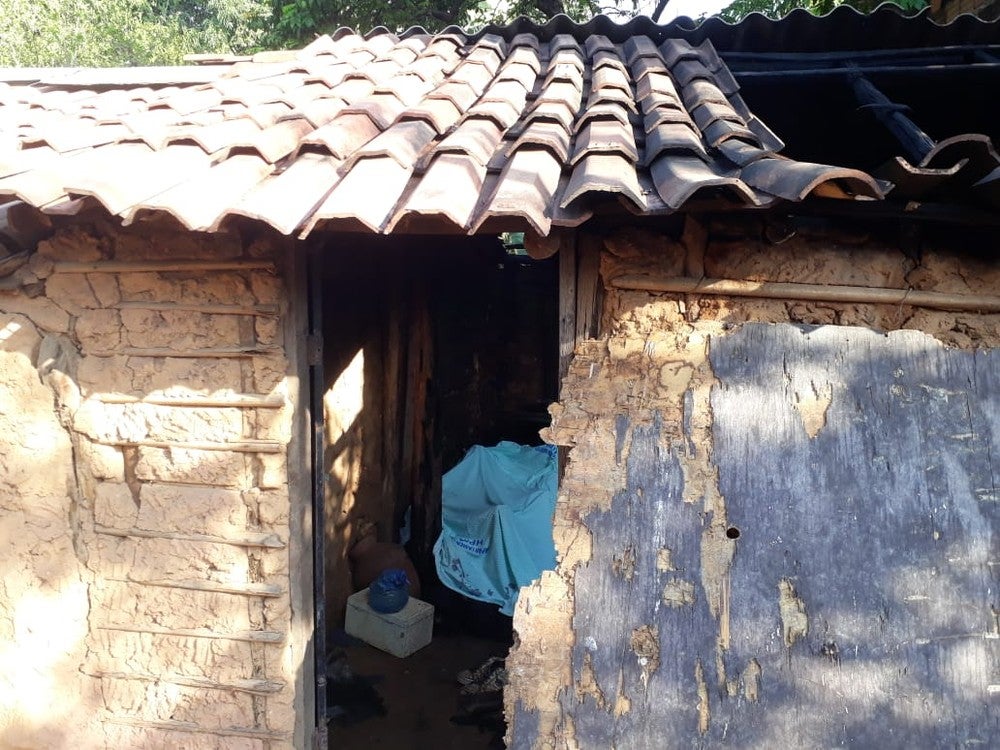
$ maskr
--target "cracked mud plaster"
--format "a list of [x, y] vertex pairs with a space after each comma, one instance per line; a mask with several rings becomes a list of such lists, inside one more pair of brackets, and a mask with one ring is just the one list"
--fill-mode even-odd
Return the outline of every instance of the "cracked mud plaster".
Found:
[[[551, 406], [552, 425], [541, 433], [547, 441], [572, 447], [555, 514], [554, 535], [559, 555], [559, 568], [543, 586], [549, 595], [557, 578], [569, 602], [555, 615], [537, 605], [543, 584], [523, 590], [514, 623], [520, 642], [512, 649], [510, 663], [517, 665], [507, 692], [507, 716], [513, 717], [516, 704], [539, 714], [538, 747], [572, 747], [576, 739], [565, 734], [572, 723], [559, 706], [559, 692], [572, 683], [554, 676], [571, 669], [573, 572], [590, 561], [594, 542], [585, 520], [588, 513], [609, 508], [614, 494], [624, 487], [634, 427], [661, 420], [661, 449], [679, 456], [685, 482], [684, 502], [699, 506], [707, 520], [701, 577], [715, 616], [720, 622], [720, 650], [728, 641], [728, 568], [735, 544], [725, 536], [726, 518], [724, 498], [719, 494], [717, 472], [712, 463], [710, 395], [715, 379], [707, 356], [710, 336], [724, 333], [719, 324], [686, 323], [677, 303], [654, 300], [635, 306], [618, 323], [607, 341], [581, 341], [562, 387], [562, 403]], [[637, 660], [641, 660], [640, 678], [645, 686], [659, 663], [659, 638], [653, 626], [638, 629], [630, 641]], [[660, 593], [666, 606], [687, 607], [696, 600], [696, 583], [678, 578], [664, 583]], [[609, 560], [616, 574], [627, 580], [641, 580], [634, 549], [624, 548]], [[632, 703], [622, 688], [613, 705], [606, 695], [601, 704], [609, 713], [631, 711]], [[675, 569], [669, 548], [658, 549], [655, 567], [660, 574]], [[586, 694], [589, 682], [584, 679], [576, 681]], [[543, 664], [551, 665], [540, 678]]]
[[[573, 610], [576, 570], [590, 562], [596, 543], [587, 524], [588, 513], [610, 509], [613, 496], [625, 486], [633, 428], [662, 420], [661, 449], [678, 457], [684, 477], [684, 500], [705, 519], [698, 548], [700, 571], [686, 571], [695, 592], [700, 584], [717, 628], [715, 643], [716, 696], [740, 696], [751, 704], [761, 700], [762, 665], [755, 657], [730, 667], [734, 677], [727, 680], [725, 659], [730, 643], [730, 570], [737, 543], [727, 535], [727, 510], [713, 458], [712, 389], [718, 385], [708, 358], [710, 342], [746, 322], [854, 325], [887, 331], [918, 327], [951, 346], [1000, 346], [1000, 315], [965, 314], [876, 305], [854, 305], [659, 294], [606, 288], [601, 317], [602, 339], [578, 342], [560, 391], [560, 403], [550, 406], [551, 426], [541, 433], [547, 442], [571, 448], [553, 522], [559, 560], [557, 570], [522, 593], [514, 623], [520, 639], [510, 658], [527, 680], [514, 674], [507, 692], [507, 718], [516, 718], [513, 707], [519, 700], [539, 717], [536, 747], [576, 748], [574, 715], [559, 704], [560, 692], [578, 685], [572, 674]], [[990, 294], [1000, 283], [1000, 267], [980, 262], [971, 274], [963, 266], [968, 261], [943, 248], [926, 248], [919, 267], [896, 247], [870, 239], [800, 234], [779, 245], [769, 245], [743, 229], [729, 235], [710, 225], [703, 272], [709, 277], [825, 284], [849, 284]], [[682, 275], [681, 253], [677, 243], [650, 233], [631, 231], [624, 237], [610, 240], [601, 262], [603, 280], [627, 273]], [[821, 377], [786, 383], [786, 392], [810, 438], [821, 434], [836, 393]], [[808, 633], [808, 615], [790, 580], [779, 585], [779, 606], [783, 636], [789, 647]], [[688, 588], [662, 575], [676, 568], [670, 549], [657, 550], [653, 594], [668, 604], [686, 601]], [[706, 655], [698, 663], [689, 688], [698, 707], [698, 731], [709, 732], [711, 717]], [[624, 549], [606, 562], [642, 581], [643, 570], [631, 571]], [[663, 648], [669, 649], [670, 633], [663, 633]]]
[[[142, 404], [142, 399], [286, 395], [284, 353], [252, 360], [124, 355], [120, 347], [164, 345], [178, 350], [252, 343], [253, 321], [178, 310], [154, 313], [140, 309], [143, 302], [243, 306], [254, 296], [273, 304], [284, 294], [282, 280], [254, 270], [219, 273], [63, 273], [58, 261], [163, 259], [166, 247], [172, 260], [238, 256], [241, 250], [231, 239], [191, 238], [189, 233], [73, 225], [44, 243], [26, 266], [46, 281], [27, 292], [0, 292], [0, 463], [0, 542], [9, 553], [0, 605], [0, 661], [16, 666], [17, 684], [0, 673], [0, 747], [103, 747], [288, 748], [291, 743], [231, 736], [230, 726], [289, 733], [295, 726], [294, 674], [299, 667], [290, 644], [242, 643], [241, 631], [260, 629], [290, 632], [288, 550], [261, 550], [243, 544], [248, 534], [265, 532], [274, 540], [288, 540], [289, 499], [284, 457], [276, 454], [255, 480], [245, 454], [100, 444], [138, 441], [221, 442], [260, 438], [289, 442], [292, 412], [289, 407], [249, 416], [243, 408]], [[178, 578], [205, 584], [265, 583], [284, 593], [275, 599], [139, 584], [136, 579], [170, 583]], [[263, 696], [189, 685], [150, 682], [144, 676], [161, 674], [168, 663], [172, 674], [213, 684], [267, 679], [279, 692]], [[199, 731], [180, 734], [147, 724], [158, 720], [191, 720]], [[258, 332], [280, 346], [280, 330], [265, 325]], [[108, 395], [138, 398], [136, 404], [106, 402]]]
[[791, 648], [797, 640], [808, 634], [808, 618], [804, 602], [799, 597], [791, 581], [783, 578], [778, 583], [779, 597], [778, 603], [782, 626], [783, 638], [786, 647]]
[[645, 625], [632, 631], [630, 642], [630, 647], [635, 655], [640, 669], [643, 688], [648, 687], [649, 677], [660, 667], [660, 643], [657, 628]]
[[818, 386], [814, 383], [810, 383], [810, 387], [801, 391], [795, 390], [793, 404], [802, 421], [804, 429], [811, 439], [815, 438], [826, 424], [826, 416], [834, 398], [831, 384], [827, 383]]

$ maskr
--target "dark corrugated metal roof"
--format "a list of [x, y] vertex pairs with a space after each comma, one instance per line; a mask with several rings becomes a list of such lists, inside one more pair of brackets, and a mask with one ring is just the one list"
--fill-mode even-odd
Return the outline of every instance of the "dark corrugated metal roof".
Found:
[[[933, 20], [929, 8], [908, 16], [896, 5], [885, 3], [868, 15], [846, 5], [839, 6], [825, 16], [815, 16], [803, 9], [796, 9], [780, 20], [773, 20], [754, 12], [734, 25], [717, 17], [695, 20], [682, 16], [664, 25], [656, 25], [648, 16], [640, 16], [620, 24], [605, 16], [598, 16], [583, 24], [578, 24], [565, 16], [557, 16], [541, 26], [522, 18], [507, 26], [487, 26], [472, 37], [495, 34], [508, 40], [520, 33], [531, 33], [546, 41], [560, 34], [579, 36], [602, 35], [619, 44], [632, 36], [647, 36], [658, 43], [668, 39], [682, 39], [696, 45], [708, 39], [719, 52], [811, 52], [918, 48], [976, 44], [995, 44], [1000, 42], [1000, 24], [981, 20], [971, 15], [963, 15], [946, 25]], [[427, 33], [420, 29], [412, 29], [406, 33]], [[445, 31], [463, 33], [459, 28], [453, 27]]]

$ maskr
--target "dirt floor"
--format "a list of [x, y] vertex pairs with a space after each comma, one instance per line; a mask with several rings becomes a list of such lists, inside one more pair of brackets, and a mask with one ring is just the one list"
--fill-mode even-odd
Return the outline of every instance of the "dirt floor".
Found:
[[393, 750], [482, 750], [504, 746], [495, 744], [497, 732], [470, 726], [460, 726], [450, 720], [457, 712], [460, 687], [455, 678], [461, 670], [474, 668], [493, 655], [506, 656], [507, 643], [468, 635], [446, 635], [435, 638], [429, 645], [406, 658], [401, 659], [360, 642], [344, 648], [351, 671], [371, 683], [384, 702], [386, 716], [347, 717], [348, 725], [336, 720], [330, 723], [329, 750], [369, 750], [373, 748], [385, 748]]

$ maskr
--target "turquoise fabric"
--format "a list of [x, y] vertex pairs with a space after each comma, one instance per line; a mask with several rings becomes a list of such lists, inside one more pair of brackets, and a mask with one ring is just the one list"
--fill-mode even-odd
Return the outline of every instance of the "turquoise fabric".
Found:
[[473, 599], [497, 604], [503, 614], [512, 615], [519, 589], [539, 577], [542, 571], [554, 569], [556, 560], [552, 529], [557, 490], [557, 458], [554, 446], [529, 447], [510, 442], [502, 442], [494, 447], [473, 446], [458, 465], [445, 474], [442, 481], [442, 531], [434, 547], [437, 572], [441, 581], [454, 590]]

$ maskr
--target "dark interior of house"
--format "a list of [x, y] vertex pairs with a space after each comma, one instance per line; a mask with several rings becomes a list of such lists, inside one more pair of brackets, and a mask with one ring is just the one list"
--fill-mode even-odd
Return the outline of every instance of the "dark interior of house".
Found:
[[[475, 445], [492, 446], [501, 441], [539, 446], [538, 430], [548, 424], [547, 405], [556, 400], [558, 388], [558, 259], [532, 260], [521, 248], [518, 237], [376, 237], [360, 235], [340, 238], [319, 249], [311, 272], [322, 308], [325, 457], [325, 587], [327, 700], [331, 747], [451, 748], [503, 747], [502, 687], [497, 671], [513, 639], [512, 620], [492, 604], [460, 594], [441, 582], [435, 566], [434, 545], [441, 530], [441, 477]], [[396, 565], [401, 560], [418, 580], [419, 599], [433, 606], [433, 635], [428, 644], [403, 658], [384, 652], [345, 630], [362, 567]], [[374, 528], [380, 555], [352, 556], [363, 528]]]

